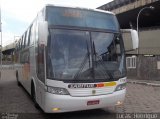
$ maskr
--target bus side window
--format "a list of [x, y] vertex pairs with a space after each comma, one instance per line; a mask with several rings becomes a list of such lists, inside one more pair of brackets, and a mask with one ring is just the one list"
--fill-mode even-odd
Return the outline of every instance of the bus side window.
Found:
[[20, 52], [20, 46], [21, 38], [18, 43], [18, 49]]
[[23, 37], [22, 35], [21, 42], [21, 49], [23, 49]]
[[35, 23], [33, 23], [33, 25], [31, 27], [31, 34], [30, 41], [30, 45], [33, 45], [34, 44], [35, 36]]
[[28, 44], [28, 40], [29, 28], [26, 32], [26, 40], [25, 45], [27, 48]]
[[23, 36], [22, 48], [24, 49], [25, 39], [25, 33]]
[[29, 46], [30, 45], [31, 33], [31, 27], [33, 26], [31, 26], [28, 31], [28, 40], [27, 45]]
[[21, 49], [21, 39], [20, 37], [19, 46], [19, 52]]
[[45, 81], [45, 77], [44, 73], [45, 75], [44, 70], [44, 46], [38, 45], [38, 49], [37, 62], [37, 74], [39, 79], [44, 83]]
[[23, 48], [27, 47], [26, 46], [26, 40], [27, 30], [24, 35], [24, 43], [22, 44], [24, 44]]
[[37, 73], [39, 80], [43, 82], [44, 84], [45, 82], [45, 70], [44, 66], [45, 68], [44, 62], [44, 58], [45, 46], [44, 45], [39, 43], [38, 38], [38, 26], [37, 24], [35, 31], [35, 36], [36, 40], [35, 38], [36, 47], [36, 51], [37, 57], [36, 55], [37, 61], [37, 65], [36, 63], [37, 67]]

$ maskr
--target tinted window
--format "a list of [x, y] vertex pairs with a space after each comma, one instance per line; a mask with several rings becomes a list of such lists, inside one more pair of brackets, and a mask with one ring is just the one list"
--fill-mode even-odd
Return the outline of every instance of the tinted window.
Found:
[[31, 27], [31, 34], [30, 41], [30, 45], [34, 44], [35, 36], [35, 26], [36, 28], [35, 22]]
[[18, 42], [18, 50], [20, 50], [20, 39]]
[[29, 28], [26, 33], [26, 39], [25, 46], [28, 46], [28, 42], [29, 34]]
[[125, 66], [124, 51], [123, 42], [120, 34], [118, 33], [97, 32], [89, 31], [70, 30], [54, 29], [50, 29], [50, 37], [48, 41], [47, 48], [47, 77], [50, 78], [60, 79], [65, 80], [69, 79], [70, 80], [74, 79], [77, 80], [77, 79], [84, 80], [102, 79], [107, 81], [113, 79], [117, 79], [125, 76]]
[[22, 49], [22, 47], [23, 37], [21, 37], [20, 42], [20, 49]]
[[[67, 79], [71, 79], [75, 77], [80, 69], [80, 67], [82, 67], [86, 70], [90, 69], [89, 68], [89, 48], [88, 44], [89, 40], [89, 32], [85, 31], [64, 30], [58, 30], [50, 30], [51, 38], [48, 43], [48, 59], [47, 64], [48, 62], [48, 69], [47, 67], [48, 73], [48, 77], [50, 78]], [[89, 79], [90, 78], [90, 74], [87, 73], [86, 76], [87, 74]], [[85, 64], [83, 63], [85, 62]], [[84, 64], [84, 67], [83, 65]]]
[[47, 7], [47, 18], [46, 18], [50, 26], [51, 25], [62, 25], [69, 26], [86, 27], [90, 28], [107, 29], [117, 31], [119, 30], [119, 26], [116, 17], [114, 15], [107, 13], [100, 12], [88, 10], [82, 9], [65, 8], [59, 7], [53, 7], [49, 6], [51, 7]]
[[41, 80], [44, 84], [45, 80], [45, 71], [44, 58], [44, 46], [39, 45], [38, 47], [37, 60], [37, 73], [39, 80]]
[[31, 27], [29, 28], [28, 41], [28, 45], [30, 45], [31, 33]]
[[23, 48], [25, 48], [26, 44], [26, 36], [27, 32], [26, 31], [24, 35], [24, 39], [23, 42], [24, 40], [23, 44]]

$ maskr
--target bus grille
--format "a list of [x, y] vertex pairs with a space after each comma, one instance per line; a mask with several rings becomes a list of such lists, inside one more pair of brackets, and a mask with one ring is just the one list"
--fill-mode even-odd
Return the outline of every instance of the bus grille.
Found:
[[113, 93], [113, 92], [115, 88], [116, 87], [104, 87], [102, 88], [90, 88], [92, 89], [88, 88], [74, 89], [70, 89], [68, 90], [71, 96], [75, 96], [79, 97], [86, 96], [90, 96], [103, 95]]

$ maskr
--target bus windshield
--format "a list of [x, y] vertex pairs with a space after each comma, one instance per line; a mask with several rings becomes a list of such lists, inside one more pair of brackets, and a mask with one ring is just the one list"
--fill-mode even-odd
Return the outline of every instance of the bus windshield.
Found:
[[69, 30], [55, 29], [51, 29], [49, 30], [50, 34], [50, 37], [48, 41], [47, 50], [47, 78], [52, 79], [69, 80], [80, 79], [78, 80], [95, 79], [99, 79], [112, 80], [116, 78], [119, 78], [125, 75], [124, 50], [123, 44], [119, 33], [111, 33], [95, 32], [91, 31]]

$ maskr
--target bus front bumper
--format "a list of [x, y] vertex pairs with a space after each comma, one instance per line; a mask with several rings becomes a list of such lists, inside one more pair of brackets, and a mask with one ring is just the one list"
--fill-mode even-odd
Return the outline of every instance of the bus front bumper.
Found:
[[[117, 91], [111, 94], [95, 96], [81, 97], [73, 97], [69, 95], [57, 95], [46, 92], [44, 108], [44, 112], [51, 113], [69, 112], [74, 111], [85, 110], [101, 108], [112, 107], [121, 104], [124, 100], [126, 92], [126, 89], [124, 89], [120, 91]], [[98, 103], [89, 104], [88, 102], [95, 102], [93, 101], [98, 101]]]

